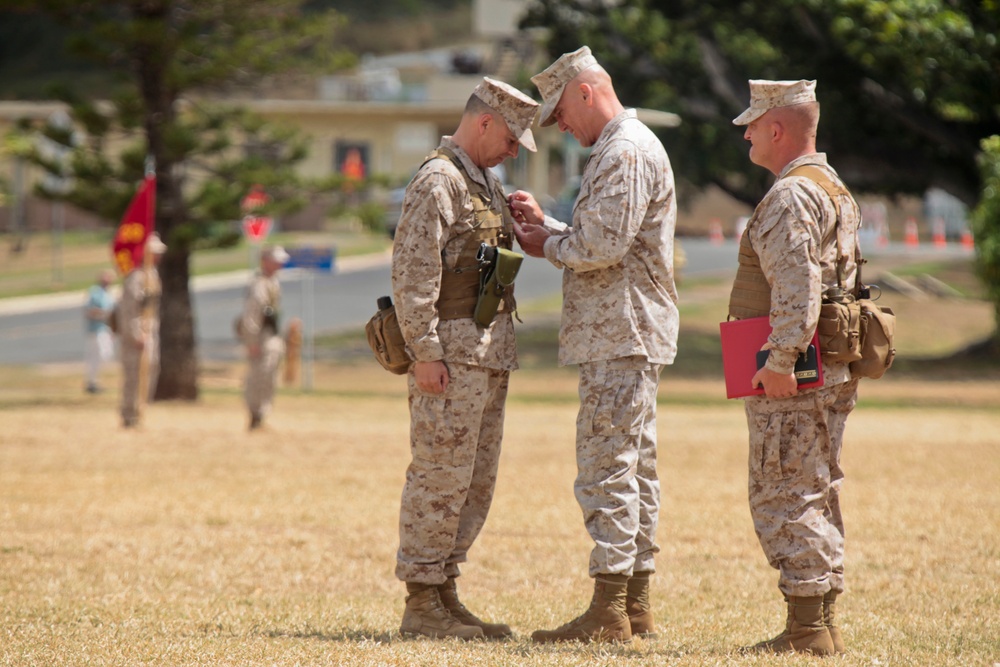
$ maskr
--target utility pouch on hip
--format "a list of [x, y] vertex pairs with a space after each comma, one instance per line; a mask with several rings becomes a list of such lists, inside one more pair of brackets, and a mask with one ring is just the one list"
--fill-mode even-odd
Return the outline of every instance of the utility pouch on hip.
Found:
[[853, 362], [862, 358], [861, 343], [861, 305], [851, 294], [833, 286], [827, 290], [822, 300], [819, 320], [817, 326], [823, 361], [840, 363]]
[[474, 319], [478, 325], [485, 327], [490, 326], [504, 298], [510, 291], [523, 260], [523, 255], [507, 249], [490, 246], [484, 243], [480, 247], [477, 257], [480, 263], [480, 285], [479, 294], [474, 313]]
[[386, 296], [377, 299], [378, 310], [365, 326], [366, 334], [369, 345], [376, 359], [386, 370], [398, 375], [406, 374], [412, 362], [405, 351], [405, 341], [401, 332], [395, 310], [390, 297]]
[[861, 327], [862, 331], [861, 358], [851, 363], [849, 368], [853, 377], [861, 377], [879, 379], [892, 364], [896, 353], [894, 345], [895, 316], [891, 308], [878, 306], [873, 300], [861, 298], [859, 302], [861, 310]]

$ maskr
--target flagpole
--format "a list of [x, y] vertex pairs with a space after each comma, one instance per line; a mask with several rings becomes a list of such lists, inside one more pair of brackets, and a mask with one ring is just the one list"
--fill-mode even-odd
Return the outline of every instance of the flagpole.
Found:
[[[144, 343], [139, 361], [138, 418], [141, 419], [144, 408], [149, 402], [149, 375], [150, 355], [149, 348], [152, 341], [151, 327], [153, 303], [150, 294], [153, 288], [153, 278], [152, 274], [153, 266], [152, 254], [148, 248], [149, 235], [148, 234], [144, 243], [143, 254], [144, 288], [144, 301], [141, 319], [141, 326], [144, 338]], [[144, 165], [144, 180], [155, 177], [155, 158], [151, 155], [147, 155]], [[156, 231], [155, 218], [155, 204], [154, 206], [150, 235]]]

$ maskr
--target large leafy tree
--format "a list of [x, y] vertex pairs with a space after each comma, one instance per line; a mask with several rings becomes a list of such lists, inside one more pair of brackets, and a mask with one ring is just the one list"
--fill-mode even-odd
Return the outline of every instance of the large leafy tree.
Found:
[[350, 62], [350, 55], [332, 51], [328, 36], [342, 19], [332, 11], [306, 11], [304, 0], [4, 0], [6, 8], [56, 19], [72, 27], [71, 52], [118, 76], [117, 94], [99, 104], [77, 91], [64, 91], [63, 97], [72, 104], [74, 125], [70, 130], [45, 127], [51, 139], [69, 145], [71, 132], [82, 129], [84, 140], [75, 147], [71, 162], [75, 186], [66, 198], [73, 203], [117, 221], [142, 174], [147, 156], [154, 160], [157, 176], [156, 228], [169, 246], [160, 268], [163, 284], [161, 342], [162, 367], [155, 397], [193, 399], [198, 395], [195, 328], [189, 288], [191, 253], [215, 231], [211, 222], [239, 218], [239, 201], [253, 183], [260, 183], [272, 193], [272, 200], [293, 206], [302, 189], [291, 167], [304, 156], [303, 143], [294, 131], [271, 127], [243, 111], [218, 107], [209, 98], [259, 83], [261, 78], [307, 66], [334, 69]]
[[742, 133], [730, 121], [748, 105], [748, 79], [816, 79], [823, 112], [819, 140], [822, 149], [831, 152], [842, 175], [858, 191], [890, 194], [921, 193], [936, 185], [974, 207], [982, 185], [976, 159], [981, 138], [1000, 132], [1000, 106], [995, 93], [1000, 87], [1000, 7], [992, 0], [625, 0], [536, 0], [524, 23], [551, 27], [550, 51], [554, 56], [588, 43], [613, 76], [627, 103], [676, 111], [684, 123], [664, 137], [682, 180], [698, 188], [713, 183], [743, 202], [756, 203], [767, 187], [769, 176], [748, 163]]

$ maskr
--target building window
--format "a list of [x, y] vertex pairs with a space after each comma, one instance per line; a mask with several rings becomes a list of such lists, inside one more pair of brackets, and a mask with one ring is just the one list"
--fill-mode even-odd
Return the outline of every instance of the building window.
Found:
[[347, 179], [353, 181], [362, 181], [370, 175], [369, 158], [370, 148], [368, 142], [354, 142], [337, 140], [334, 147], [334, 172], [342, 175]]

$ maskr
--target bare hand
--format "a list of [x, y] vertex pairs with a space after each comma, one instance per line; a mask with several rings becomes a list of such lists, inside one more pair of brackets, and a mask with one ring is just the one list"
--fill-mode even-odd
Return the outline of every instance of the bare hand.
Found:
[[758, 370], [751, 380], [751, 386], [756, 388], [762, 385], [768, 398], [789, 398], [798, 395], [798, 384], [794, 374], [795, 373], [783, 374], [770, 370], [765, 366]]
[[414, 367], [415, 380], [418, 387], [421, 391], [432, 394], [440, 394], [447, 390], [450, 379], [447, 367], [442, 360], [427, 362], [415, 362]]
[[525, 224], [534, 225], [542, 225], [544, 222], [544, 214], [540, 206], [531, 194], [522, 190], [518, 190], [508, 196], [508, 203], [511, 209], [515, 221]]
[[544, 258], [544, 247], [545, 241], [552, 235], [549, 231], [541, 225], [529, 224], [521, 224], [514, 222], [514, 232], [519, 244], [526, 254], [535, 257]]

